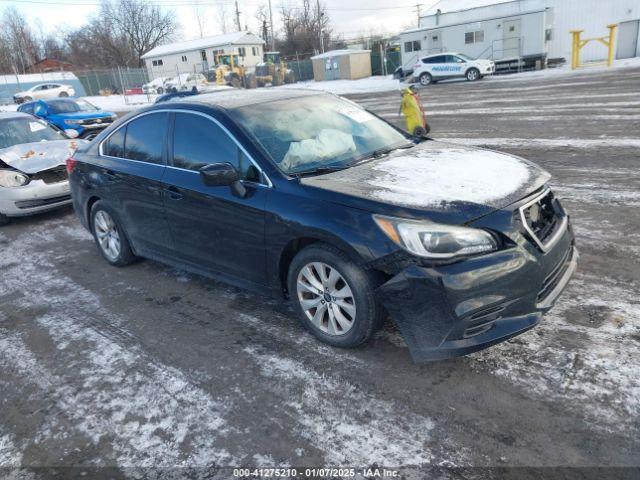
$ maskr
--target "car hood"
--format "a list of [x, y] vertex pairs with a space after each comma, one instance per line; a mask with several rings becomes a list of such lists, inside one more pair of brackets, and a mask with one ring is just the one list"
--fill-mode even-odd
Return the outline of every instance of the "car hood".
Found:
[[313, 177], [305, 177], [300, 180], [311, 194], [316, 189], [332, 193], [330, 200], [353, 205], [353, 200], [365, 200], [358, 207], [367, 209], [375, 213], [425, 213], [434, 213], [438, 218], [446, 217], [448, 221], [458, 223], [468, 222], [514, 203], [543, 186], [551, 178], [550, 174], [528, 161], [518, 157], [485, 149], [467, 147], [436, 141], [426, 141], [408, 149], [397, 150], [384, 157], [343, 170]]
[[87, 143], [85, 140], [74, 140], [60, 140], [30, 143], [17, 145], [0, 150], [0, 160], [11, 167], [28, 174], [35, 173], [52, 168], [65, 163], [66, 159], [73, 154], [80, 145]]
[[81, 112], [67, 113], [53, 114], [52, 117], [58, 117], [64, 119], [72, 119], [83, 120], [87, 119], [108, 118], [115, 114], [113, 112], [101, 111], [96, 111], [92, 112]]

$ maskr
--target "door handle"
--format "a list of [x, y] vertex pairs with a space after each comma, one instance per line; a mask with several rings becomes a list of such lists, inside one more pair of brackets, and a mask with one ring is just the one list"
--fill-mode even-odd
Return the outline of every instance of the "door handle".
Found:
[[110, 170], [105, 171], [105, 175], [108, 181], [114, 181], [116, 180], [116, 176], [114, 172]]
[[165, 190], [168, 194], [169, 198], [173, 200], [179, 200], [183, 198], [183, 194], [175, 187], [172, 186], [165, 189]]

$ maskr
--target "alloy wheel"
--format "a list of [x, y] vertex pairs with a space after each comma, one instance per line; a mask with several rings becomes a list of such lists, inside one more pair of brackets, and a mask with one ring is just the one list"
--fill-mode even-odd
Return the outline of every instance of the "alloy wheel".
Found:
[[299, 272], [296, 283], [298, 300], [305, 314], [312, 324], [324, 333], [333, 336], [343, 335], [350, 331], [356, 320], [356, 309], [354, 296], [350, 287], [342, 275], [333, 267], [321, 262], [314, 262], [306, 265]]
[[108, 213], [103, 210], [99, 210], [95, 215], [94, 220], [94, 227], [98, 242], [103, 252], [111, 261], [115, 261], [119, 257], [121, 250], [121, 242], [118, 230], [114, 220]]

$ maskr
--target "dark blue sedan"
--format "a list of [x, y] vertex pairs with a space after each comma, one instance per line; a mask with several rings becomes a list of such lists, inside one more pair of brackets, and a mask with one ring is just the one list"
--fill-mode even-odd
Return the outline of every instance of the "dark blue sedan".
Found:
[[576, 269], [577, 255], [569, 217], [547, 184], [551, 175], [529, 162], [506, 154], [413, 137], [346, 99], [318, 92], [275, 89], [225, 91], [174, 99], [128, 114], [66, 161], [74, 207], [82, 223], [92, 232], [100, 252], [111, 265], [124, 266], [143, 256], [242, 286], [290, 298], [302, 324], [320, 340], [336, 347], [354, 347], [368, 340], [387, 314], [396, 322], [416, 360], [438, 359], [475, 352], [533, 328], [555, 302]]
[[43, 119], [62, 130], [75, 130], [79, 137], [90, 140], [112, 123], [118, 117], [114, 112], [104, 111], [83, 99], [59, 98], [61, 99], [43, 100], [39, 100], [26, 103], [19, 107], [18, 111], [31, 114]]

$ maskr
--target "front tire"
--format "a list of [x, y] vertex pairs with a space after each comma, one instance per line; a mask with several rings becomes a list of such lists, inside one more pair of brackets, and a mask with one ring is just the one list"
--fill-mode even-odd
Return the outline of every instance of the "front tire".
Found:
[[164, 89], [162, 87], [158, 87], [157, 89], [157, 93], [158, 95], [162, 95], [164, 93]]
[[426, 86], [432, 83], [433, 82], [433, 78], [431, 74], [424, 72], [419, 77], [419, 81], [421, 85]]
[[63, 91], [64, 92], [60, 92], [59, 97], [64, 98], [70, 97], [68, 93]]
[[475, 81], [479, 79], [480, 78], [480, 74], [479, 70], [475, 68], [472, 68], [467, 71], [465, 76], [468, 81]]
[[136, 258], [131, 248], [126, 235], [117, 216], [111, 207], [105, 201], [98, 201], [93, 206], [91, 211], [90, 220], [91, 229], [96, 243], [100, 252], [109, 264], [120, 267], [128, 265], [134, 262]]
[[299, 252], [292, 262], [288, 273], [288, 289], [302, 325], [321, 341], [333, 346], [347, 348], [355, 347], [369, 340], [375, 330], [382, 322], [382, 308], [376, 300], [374, 293], [374, 278], [354, 262], [343, 252], [334, 247], [324, 244], [313, 244]]

